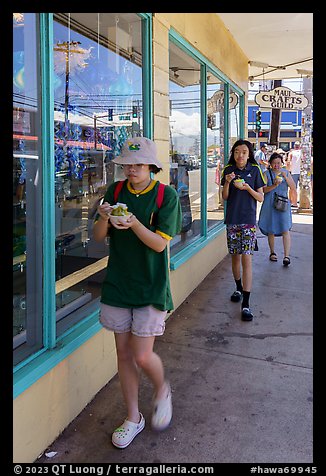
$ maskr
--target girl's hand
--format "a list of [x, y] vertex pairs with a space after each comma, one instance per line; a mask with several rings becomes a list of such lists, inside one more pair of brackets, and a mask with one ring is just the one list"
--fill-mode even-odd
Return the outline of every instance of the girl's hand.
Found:
[[244, 182], [242, 188], [242, 190], [246, 190], [249, 191], [249, 189], [251, 189], [250, 185], [246, 182]]
[[119, 220], [116, 222], [111, 222], [112, 226], [113, 226], [117, 229], [124, 230], [131, 228], [133, 228], [141, 224], [137, 218], [136, 219], [135, 215], [131, 214], [128, 218], [127, 220], [122, 220], [124, 221], [119, 222]]
[[245, 182], [240, 182], [234, 181], [233, 184], [237, 189], [241, 190], [245, 190], [248, 188], [245, 186], [249, 185]]
[[278, 186], [282, 181], [282, 179], [281, 174], [280, 174], [276, 176], [273, 183], [274, 183], [274, 185]]
[[103, 202], [102, 204], [98, 206], [97, 211], [100, 216], [103, 220], [108, 220], [108, 215], [111, 213], [112, 207], [108, 202]]
[[228, 173], [225, 177], [225, 180], [230, 183], [236, 176], [234, 172], [233, 172], [229, 174]]

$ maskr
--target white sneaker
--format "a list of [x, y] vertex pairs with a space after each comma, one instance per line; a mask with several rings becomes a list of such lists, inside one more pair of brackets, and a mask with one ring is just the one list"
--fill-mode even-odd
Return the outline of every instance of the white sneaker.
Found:
[[119, 427], [115, 429], [112, 435], [112, 441], [113, 445], [117, 447], [122, 449], [127, 447], [140, 432], [144, 429], [145, 425], [145, 420], [142, 414], [140, 412], [140, 423], [135, 423], [130, 421], [126, 419], [123, 424]]

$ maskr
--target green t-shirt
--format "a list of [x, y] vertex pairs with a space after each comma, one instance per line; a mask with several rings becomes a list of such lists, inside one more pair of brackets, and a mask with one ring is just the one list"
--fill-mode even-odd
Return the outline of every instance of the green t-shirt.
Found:
[[[167, 247], [161, 252], [156, 252], [142, 242], [131, 229], [119, 230], [110, 226], [110, 250], [107, 271], [102, 287], [101, 303], [124, 308], [142, 307], [151, 305], [160, 310], [173, 310], [173, 303], [170, 288]], [[136, 216], [139, 221], [152, 231], [160, 234], [169, 240], [180, 231], [182, 219], [181, 207], [178, 196], [174, 188], [166, 185], [164, 191], [164, 200], [159, 210], [156, 203], [158, 185], [159, 181], [153, 181], [149, 190], [137, 196], [126, 181], [119, 194], [118, 201], [127, 204], [128, 210]], [[115, 182], [108, 187], [104, 200], [111, 204], [115, 203], [114, 196]]]

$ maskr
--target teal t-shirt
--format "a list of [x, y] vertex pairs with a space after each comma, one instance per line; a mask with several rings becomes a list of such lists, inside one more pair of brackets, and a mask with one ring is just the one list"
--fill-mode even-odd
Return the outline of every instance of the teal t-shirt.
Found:
[[[151, 249], [140, 240], [131, 229], [119, 230], [111, 226], [110, 231], [110, 251], [106, 275], [102, 287], [101, 302], [109, 305], [126, 308], [141, 307], [151, 305], [160, 310], [173, 310], [173, 303], [170, 288], [167, 247], [159, 253]], [[182, 219], [181, 207], [177, 193], [174, 188], [165, 185], [163, 202], [159, 210], [156, 203], [157, 191], [159, 182], [154, 180], [147, 191], [137, 196], [126, 181], [119, 194], [118, 201], [127, 205], [129, 211], [135, 215], [139, 221], [152, 231], [160, 234], [169, 240], [180, 231]], [[108, 187], [104, 200], [111, 204], [115, 203], [114, 196], [115, 182]]]

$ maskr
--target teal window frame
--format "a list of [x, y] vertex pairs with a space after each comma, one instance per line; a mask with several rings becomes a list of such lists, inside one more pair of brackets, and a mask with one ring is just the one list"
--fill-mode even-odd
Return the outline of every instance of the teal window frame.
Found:
[[[230, 86], [239, 95], [240, 107], [240, 127], [241, 137], [243, 137], [244, 131], [244, 92], [233, 82], [225, 75], [210, 61], [178, 33], [171, 27], [169, 34], [169, 41], [173, 43], [181, 49], [200, 64], [201, 72], [200, 70], [201, 85], [200, 89], [201, 95], [200, 101], [201, 109], [201, 196], [207, 196], [207, 134], [206, 129], [207, 119], [207, 73], [210, 72], [223, 82], [224, 86], [224, 122], [225, 126], [224, 137], [224, 158], [228, 157], [230, 152], [229, 145], [229, 104]], [[206, 200], [201, 200], [201, 235], [196, 239], [170, 258], [170, 269], [175, 270], [208, 245], [213, 240], [225, 230], [225, 223], [220, 223], [208, 230], [207, 225], [207, 205]]]
[[[39, 13], [40, 27], [39, 35], [41, 66], [40, 78], [41, 84], [42, 150], [43, 172], [43, 220], [42, 237], [44, 262], [43, 275], [43, 345], [42, 349], [18, 364], [13, 370], [13, 398], [16, 398], [38, 380], [102, 329], [99, 320], [99, 310], [95, 311], [69, 329], [57, 339], [56, 333], [55, 278], [55, 224], [54, 205], [55, 201], [54, 184], [54, 118], [53, 73], [53, 13]], [[152, 13], [136, 13], [142, 19], [142, 40], [143, 54], [142, 73], [144, 136], [151, 138], [153, 134], [152, 61]]]

